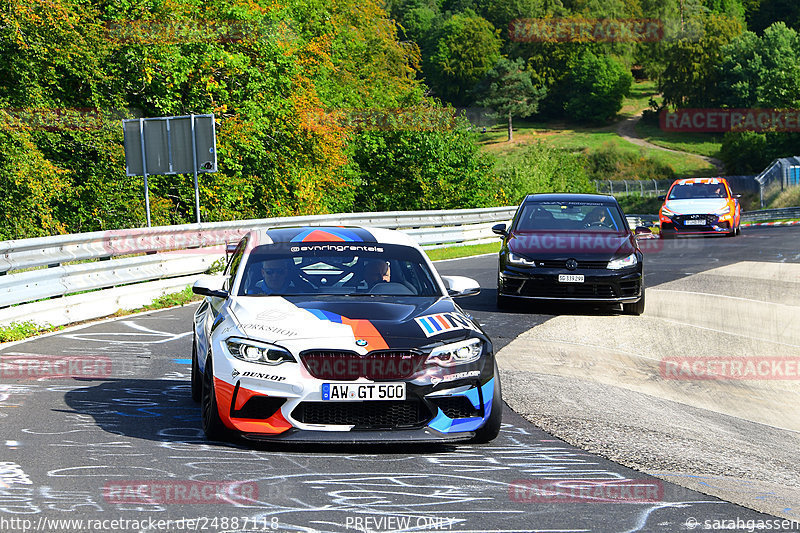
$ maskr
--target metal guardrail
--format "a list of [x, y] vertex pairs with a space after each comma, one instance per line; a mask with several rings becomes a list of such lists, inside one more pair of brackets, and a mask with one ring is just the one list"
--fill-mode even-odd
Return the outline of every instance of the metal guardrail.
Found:
[[184, 288], [210, 267], [214, 261], [224, 257], [224, 244], [237, 241], [250, 229], [266, 227], [306, 225], [361, 225], [401, 230], [413, 237], [422, 246], [429, 248], [495, 241], [497, 237], [491, 231], [491, 225], [512, 219], [516, 206], [497, 208], [431, 211], [375, 213], [353, 213], [279, 218], [118, 230], [0, 242], [0, 324], [29, 321], [55, 326], [108, 315], [120, 308], [134, 308], [146, 304], [159, 295]]
[[800, 207], [790, 207], [786, 208], [767, 209], [744, 212], [741, 218], [743, 222], [753, 222], [769, 220], [786, 219], [800, 219]]
[[[165, 293], [181, 290], [192, 283], [216, 261], [224, 257], [224, 244], [237, 241], [252, 228], [294, 225], [362, 225], [402, 230], [426, 248], [496, 241], [497, 237], [490, 231], [493, 224], [511, 220], [517, 206], [497, 208], [464, 210], [342, 214], [267, 219], [119, 230], [0, 242], [0, 324], [28, 321], [56, 326], [109, 315], [122, 308], [136, 308]], [[800, 218], [800, 208], [786, 208], [744, 213], [743, 220], [752, 221], [780, 218]], [[630, 227], [657, 225], [657, 215], [627, 215]]]

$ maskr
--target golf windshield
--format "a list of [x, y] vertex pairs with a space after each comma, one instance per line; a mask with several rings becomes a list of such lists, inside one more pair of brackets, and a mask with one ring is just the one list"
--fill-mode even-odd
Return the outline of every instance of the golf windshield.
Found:
[[243, 296], [272, 295], [284, 296], [314, 294], [365, 296], [414, 296], [435, 297], [442, 296], [433, 274], [419, 251], [407, 246], [372, 243], [349, 244], [324, 242], [313, 243], [282, 243], [258, 246], [251, 253], [245, 266], [238, 294]]
[[534, 231], [538, 230], [553, 231], [591, 231], [624, 232], [627, 225], [622, 215], [615, 205], [599, 202], [551, 201], [525, 203], [521, 213], [516, 222], [514, 230], [519, 231]]

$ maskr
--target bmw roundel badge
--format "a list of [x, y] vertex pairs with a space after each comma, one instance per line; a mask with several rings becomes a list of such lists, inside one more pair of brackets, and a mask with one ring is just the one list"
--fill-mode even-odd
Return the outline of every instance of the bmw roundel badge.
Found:
[[363, 339], [359, 339], [355, 341], [355, 344], [360, 347], [364, 347], [368, 345], [368, 341]]

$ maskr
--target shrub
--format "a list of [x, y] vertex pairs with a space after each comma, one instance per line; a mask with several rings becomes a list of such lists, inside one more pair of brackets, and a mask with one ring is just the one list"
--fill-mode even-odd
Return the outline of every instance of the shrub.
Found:
[[548, 192], [562, 192], [585, 193], [597, 192], [584, 167], [586, 160], [584, 155], [547, 147], [539, 142], [526, 148], [513, 162], [498, 166], [497, 175], [498, 203], [505, 205], [519, 204], [526, 194]]

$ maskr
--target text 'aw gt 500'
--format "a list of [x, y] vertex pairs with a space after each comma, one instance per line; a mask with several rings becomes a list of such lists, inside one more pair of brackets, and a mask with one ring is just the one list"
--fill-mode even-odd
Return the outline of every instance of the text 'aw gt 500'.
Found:
[[460, 441], [487, 442], [498, 436], [501, 420], [502, 404], [499, 379], [491, 342], [478, 324], [455, 304], [451, 297], [478, 294], [478, 284], [470, 278], [439, 276], [429, 259], [409, 236], [392, 230], [350, 227], [300, 227], [251, 231], [238, 243], [223, 274], [199, 280], [192, 289], [205, 297], [195, 314], [192, 365], [192, 398], [201, 402], [201, 423], [208, 438], [217, 439], [236, 433], [253, 440], [322, 442], [395, 441], [452, 442]]

